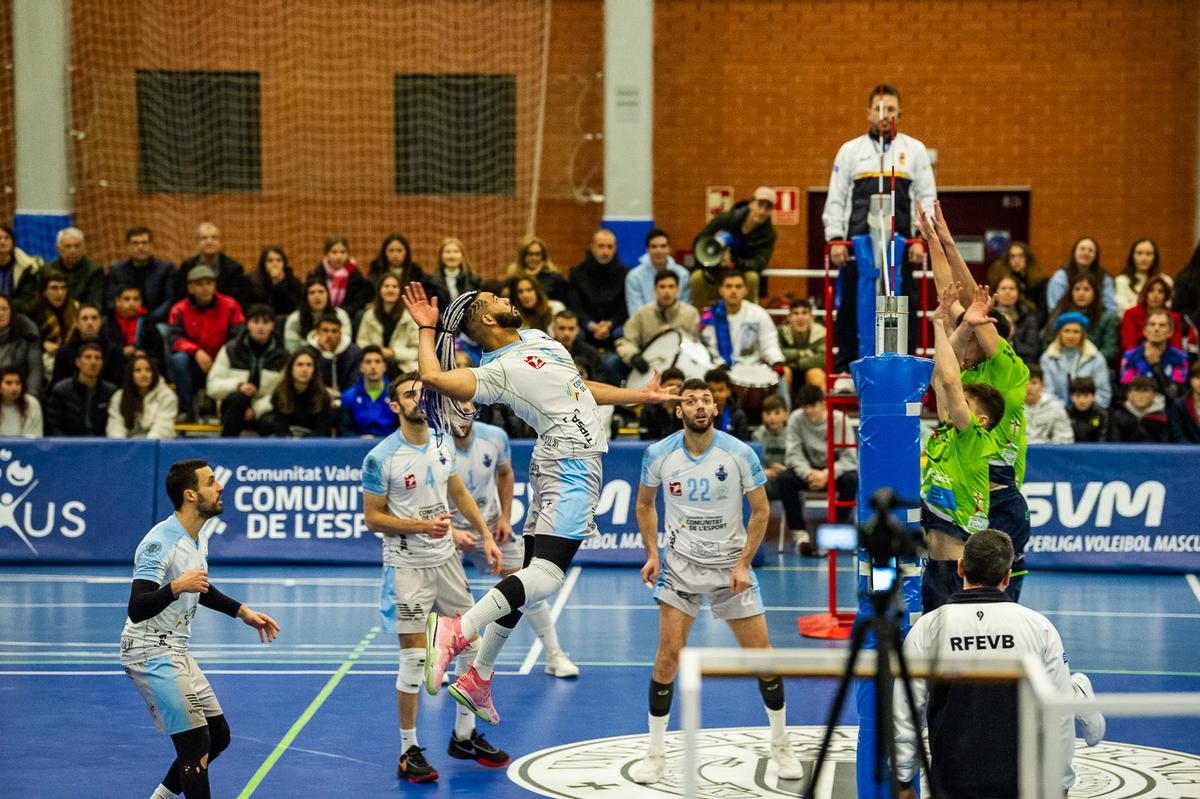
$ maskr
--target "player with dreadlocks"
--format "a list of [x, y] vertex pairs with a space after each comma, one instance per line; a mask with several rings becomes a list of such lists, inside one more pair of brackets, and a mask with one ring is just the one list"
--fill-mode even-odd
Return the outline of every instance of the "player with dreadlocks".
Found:
[[[425, 688], [436, 695], [449, 664], [478, 637], [482, 639], [472, 666], [448, 689], [455, 699], [494, 725], [500, 720], [491, 700], [492, 668], [502, 647], [521, 617], [521, 607], [550, 596], [563, 584], [565, 573], [584, 538], [597, 532], [593, 517], [601, 486], [601, 455], [607, 451], [607, 436], [597, 412], [597, 404], [630, 404], [666, 401], [673, 396], [660, 388], [657, 374], [645, 388], [634, 390], [584, 380], [564, 347], [541, 330], [519, 330], [523, 317], [510, 301], [489, 292], [463, 293], [446, 310], [439, 333], [437, 301], [428, 299], [421, 284], [413, 282], [405, 288], [404, 305], [420, 328], [419, 369], [423, 383], [422, 409], [435, 434], [462, 427], [470, 414], [460, 403], [504, 404], [539, 433], [528, 471], [533, 494], [524, 526], [525, 551], [523, 568], [503, 579], [460, 618], [428, 616]], [[453, 339], [461, 330], [485, 349], [479, 368], [453, 368]]]

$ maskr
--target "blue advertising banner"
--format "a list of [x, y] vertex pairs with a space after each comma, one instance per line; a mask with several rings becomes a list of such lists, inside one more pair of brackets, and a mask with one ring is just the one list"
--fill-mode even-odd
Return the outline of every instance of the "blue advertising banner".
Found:
[[155, 442], [82, 439], [69, 441], [8, 439], [0, 442], [0, 561], [106, 560], [132, 562], [134, 549], [155, 520], [156, 494], [162, 493], [155, 479], [157, 448]]

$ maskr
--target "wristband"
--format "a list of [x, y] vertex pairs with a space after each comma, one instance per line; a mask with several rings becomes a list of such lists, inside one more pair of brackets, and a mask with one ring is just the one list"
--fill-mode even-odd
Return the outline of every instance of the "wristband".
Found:
[[420, 325], [417, 330], [421, 330], [428, 329], [436, 331], [436, 326], [428, 326]]

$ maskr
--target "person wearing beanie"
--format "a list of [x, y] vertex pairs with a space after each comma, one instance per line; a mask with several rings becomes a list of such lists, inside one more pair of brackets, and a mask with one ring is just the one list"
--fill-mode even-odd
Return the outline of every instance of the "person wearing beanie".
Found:
[[1090, 378], [1095, 384], [1095, 403], [1102, 408], [1107, 408], [1111, 402], [1112, 394], [1107, 364], [1095, 344], [1086, 337], [1089, 321], [1085, 314], [1078, 312], [1069, 312], [1060, 315], [1055, 321], [1056, 335], [1040, 358], [1040, 364], [1044, 377], [1045, 390], [1066, 405], [1070, 404], [1070, 382], [1077, 378]]

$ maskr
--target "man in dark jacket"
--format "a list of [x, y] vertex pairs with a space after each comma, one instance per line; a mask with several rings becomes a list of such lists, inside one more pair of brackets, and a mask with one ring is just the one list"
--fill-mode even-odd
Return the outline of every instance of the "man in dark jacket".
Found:
[[154, 362], [160, 374], [164, 374], [165, 349], [163, 340], [142, 302], [142, 295], [137, 286], [132, 284], [120, 288], [115, 300], [114, 310], [104, 321], [101, 330], [101, 336], [106, 352], [120, 351], [122, 372], [124, 366], [136, 352], [141, 351]]
[[567, 351], [574, 361], [582, 361], [592, 375], [599, 375], [602, 369], [600, 354], [597, 350], [580, 337], [580, 323], [576, 314], [568, 308], [556, 313], [551, 329], [551, 334]]
[[216, 289], [220, 293], [233, 298], [243, 308], [247, 306], [249, 287], [242, 265], [222, 252], [221, 247], [220, 231], [213, 223], [205, 222], [198, 225], [196, 232], [198, 252], [182, 262], [176, 274], [173, 296], [176, 302], [185, 299], [188, 295], [188, 275], [191, 269], [199, 265], [204, 265], [213, 271], [216, 279]]
[[1171, 403], [1167, 411], [1168, 420], [1169, 440], [1174, 443], [1200, 444], [1200, 362], [1191, 366], [1189, 373], [1190, 392]]
[[327, 311], [318, 322], [316, 330], [316, 356], [318, 370], [326, 387], [335, 399], [340, 398], [343, 391], [353, 386], [358, 382], [359, 366], [364, 351], [348, 339], [343, 338], [340, 321], [334, 313]]
[[625, 280], [630, 268], [616, 259], [616, 236], [610, 231], [602, 228], [594, 234], [591, 246], [583, 261], [571, 269], [569, 275], [569, 307], [574, 311], [589, 343], [602, 353], [602, 373], [595, 373], [606, 382], [619, 385], [625, 373], [624, 366], [615, 352], [615, 342], [623, 335], [623, 327], [628, 315], [625, 297]]
[[103, 299], [103, 288], [104, 274], [102, 266], [85, 255], [83, 232], [76, 227], [68, 227], [59, 231], [56, 237], [56, 248], [60, 256], [43, 267], [47, 271], [60, 271], [66, 276], [69, 296], [81, 304], [90, 303], [99, 306]]
[[105, 436], [109, 404], [118, 387], [100, 377], [104, 365], [102, 348], [97, 344], [89, 342], [81, 345], [75, 360], [77, 374], [54, 385], [47, 400], [45, 415], [45, 435], [50, 436]]
[[693, 271], [691, 278], [692, 304], [700, 310], [717, 300], [721, 272], [725, 269], [737, 269], [745, 274], [749, 300], [756, 303], [765, 286], [760, 287], [760, 273], [768, 267], [778, 235], [770, 218], [776, 199], [776, 193], [771, 187], [759, 186], [750, 199], [738, 202], [729, 210], [715, 216], [696, 237], [711, 236], [723, 231], [730, 236], [723, 264], [711, 270], [701, 268]]
[[103, 328], [101, 312], [98, 306], [87, 303], [79, 308], [76, 328], [73, 334], [60, 347], [55, 356], [52, 374], [46, 382], [47, 390], [63, 380], [73, 377], [76, 370], [76, 358], [84, 344], [96, 344], [101, 347], [104, 365], [101, 374], [101, 379], [120, 386], [123, 382], [123, 357], [122, 348], [113, 341], [107, 341], [102, 337]]
[[281, 339], [275, 332], [275, 315], [272, 307], [259, 303], [251, 306], [247, 313], [246, 327], [229, 340], [220, 350], [206, 378], [206, 391], [210, 397], [221, 402], [222, 437], [239, 437], [244, 429], [252, 429], [264, 435], [271, 434], [260, 422], [271, 410], [272, 394], [282, 379], [288, 353]]
[[165, 324], [174, 298], [175, 265], [171, 262], [154, 256], [152, 233], [148, 227], [133, 227], [126, 232], [126, 239], [129, 255], [127, 259], [112, 264], [105, 280], [105, 311], [111, 313], [115, 308], [120, 287], [134, 285], [140, 290], [143, 304], [148, 310], [149, 320], [156, 324]]
[[727, 371], [721, 367], [705, 372], [704, 379], [709, 387], [717, 406], [717, 415], [714, 421], [714, 427], [743, 441], [750, 441], [751, 433], [746, 412], [741, 408], [737, 397], [733, 392]]
[[353, 386], [342, 393], [339, 414], [338, 434], [342, 437], [376, 438], [386, 436], [395, 431], [398, 425], [398, 415], [390, 408], [388, 396], [387, 365], [380, 347], [375, 344], [363, 348], [360, 364], [361, 379]]

